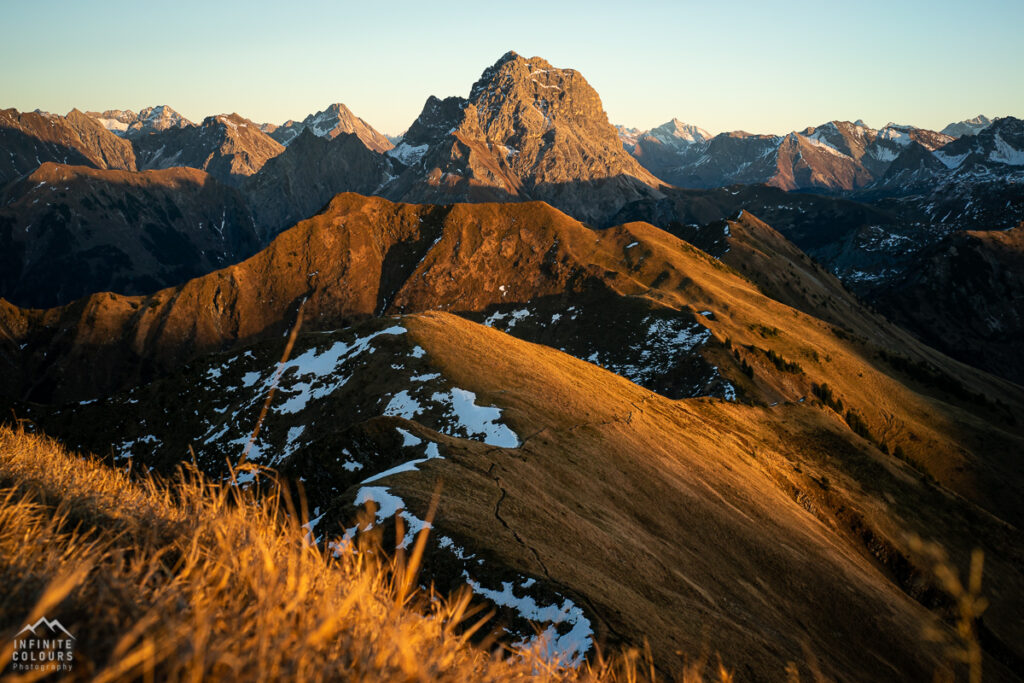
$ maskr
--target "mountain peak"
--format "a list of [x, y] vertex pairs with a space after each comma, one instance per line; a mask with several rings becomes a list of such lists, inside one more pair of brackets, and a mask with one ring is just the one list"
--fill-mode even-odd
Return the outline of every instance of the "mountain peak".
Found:
[[570, 69], [556, 69], [548, 62], [540, 57], [525, 58], [513, 51], [509, 51], [483, 71], [479, 79], [475, 82], [470, 91], [469, 100], [474, 101], [478, 99], [483, 92], [497, 88], [503, 88], [514, 82], [521, 82], [529, 79], [532, 73], [552, 71], [562, 73], [573, 73]]
[[106, 128], [117, 135], [124, 137], [135, 138], [148, 133], [164, 131], [173, 128], [181, 128], [190, 127], [194, 124], [167, 105], [158, 105], [144, 108], [137, 112], [129, 110], [108, 110], [101, 112], [86, 112], [87, 115], [95, 119]]
[[499, 59], [494, 66], [499, 66], [509, 61], [512, 61], [516, 59], [521, 59], [521, 57], [516, 51], [510, 50], [503, 55]]
[[980, 114], [973, 118], [948, 124], [941, 132], [948, 135], [959, 138], [965, 136], [976, 135], [993, 123], [993, 120], [982, 114]]
[[181, 115], [168, 105], [158, 105], [153, 107], [147, 107], [139, 111], [137, 118], [138, 121], [148, 123], [153, 127], [157, 129], [165, 129], [171, 127], [183, 127], [193, 125], [190, 121]]
[[709, 140], [713, 137], [709, 132], [692, 124], [688, 124], [674, 117], [668, 122], [651, 130], [642, 137], [650, 137], [664, 144], [681, 145], [688, 145]]
[[334, 102], [321, 111], [308, 115], [300, 122], [291, 120], [269, 131], [270, 136], [287, 147], [307, 130], [319, 137], [333, 139], [342, 134], [355, 133], [368, 148], [378, 152], [388, 151], [393, 146], [387, 138], [377, 131], [365, 121], [356, 115], [342, 102]]
[[[540, 57], [524, 58], [512, 51], [484, 70], [467, 97], [430, 98], [400, 144], [390, 155], [410, 169], [388, 188], [387, 196], [408, 201], [443, 203], [454, 201], [507, 201], [512, 198], [545, 200], [588, 221], [596, 219], [601, 202], [619, 208], [624, 203], [655, 193], [662, 184], [624, 150], [615, 128], [609, 123], [599, 96], [577, 70], [556, 68]], [[614, 188], [603, 194], [596, 189], [599, 184]]]
[[338, 102], [331, 104], [324, 110], [314, 115], [307, 116], [307, 119], [315, 119], [327, 115], [342, 117], [352, 117], [354, 116], [349, 108], [345, 104]]
[[229, 114], [220, 114], [208, 117], [204, 121], [204, 125], [210, 125], [221, 124], [229, 126], [233, 128], [239, 125], [245, 125], [253, 123], [236, 112]]

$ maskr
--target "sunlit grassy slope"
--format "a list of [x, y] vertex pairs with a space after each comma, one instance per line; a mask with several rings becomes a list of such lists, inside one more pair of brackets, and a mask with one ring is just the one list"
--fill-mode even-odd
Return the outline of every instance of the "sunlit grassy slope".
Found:
[[174, 680], [381, 680], [504, 681], [513, 679], [618, 681], [644, 679], [642, 657], [629, 655], [571, 670], [557, 669], [530, 651], [511, 652], [468, 642], [472, 631], [486, 633], [485, 616], [474, 609], [464, 593], [446, 600], [414, 586], [415, 557], [383, 561], [367, 546], [326, 553], [306, 541], [306, 532], [285, 501], [272, 497], [257, 504], [253, 496], [211, 484], [190, 472], [169, 483], [140, 478], [70, 454], [50, 439], [3, 426], [0, 430], [0, 642], [0, 661], [10, 662], [13, 634], [42, 615], [60, 620], [76, 637], [72, 678]]

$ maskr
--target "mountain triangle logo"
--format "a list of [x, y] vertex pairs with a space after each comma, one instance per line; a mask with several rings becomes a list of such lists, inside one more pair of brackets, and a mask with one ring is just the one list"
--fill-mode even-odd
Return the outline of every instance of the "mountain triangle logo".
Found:
[[28, 624], [15, 636], [11, 662], [11, 671], [20, 673], [29, 672], [51, 673], [58, 672], [70, 672], [73, 666], [75, 637], [56, 619], [52, 620], [42, 617], [32, 624]]

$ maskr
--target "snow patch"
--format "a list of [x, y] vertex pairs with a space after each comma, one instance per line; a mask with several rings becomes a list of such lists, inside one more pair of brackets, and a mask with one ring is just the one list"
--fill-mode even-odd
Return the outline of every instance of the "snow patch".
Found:
[[407, 166], [411, 166], [421, 161], [423, 157], [429, 149], [429, 145], [425, 143], [421, 145], [415, 146], [409, 144], [403, 141], [397, 146], [386, 152], [387, 155], [397, 160]]
[[496, 312], [484, 320], [483, 324], [488, 327], [494, 327], [494, 323], [504, 320], [509, 317], [509, 321], [505, 328], [507, 330], [513, 328], [518, 322], [528, 317], [531, 313], [526, 309], [521, 309], [508, 312]]
[[[310, 349], [281, 366], [279, 391], [288, 396], [287, 400], [274, 409], [279, 414], [293, 414], [305, 409], [310, 400], [318, 400], [328, 396], [347, 382], [348, 378], [337, 371], [343, 362], [370, 349], [370, 341], [382, 335], [403, 335], [406, 331], [402, 326], [393, 326], [354, 340], [351, 344], [339, 340], [323, 351], [314, 348]], [[265, 381], [261, 393], [269, 391], [273, 378], [273, 373]], [[286, 378], [293, 380], [290, 385], [285, 382]]]
[[932, 153], [934, 156], [948, 168], [951, 169], [959, 167], [970, 154], [966, 153], [958, 155], [952, 155], [939, 150]]
[[[560, 604], [540, 605], [533, 596], [527, 594], [520, 597], [515, 594], [513, 582], [503, 581], [501, 590], [490, 589], [473, 580], [465, 570], [463, 576], [473, 592], [499, 605], [514, 609], [522, 618], [538, 624], [548, 624], [538, 637], [543, 646], [542, 656], [547, 660], [568, 666], [579, 666], [592, 646], [593, 630], [582, 609], [567, 598]], [[567, 624], [571, 626], [567, 633], [559, 634], [557, 626]], [[534, 639], [526, 639], [516, 645], [528, 647]], [[522, 587], [533, 585], [524, 581]]]
[[411, 420], [415, 418], [422, 410], [422, 407], [418, 401], [409, 394], [408, 390], [402, 390], [393, 396], [384, 410], [384, 416], [396, 416]]
[[[375, 516], [375, 521], [367, 527], [367, 530], [393, 517], [401, 511], [401, 517], [406, 522], [407, 531], [402, 541], [397, 547], [403, 549], [408, 547], [420, 530], [432, 528], [431, 524], [409, 513], [402, 499], [391, 493], [387, 487], [376, 486], [360, 487], [353, 504], [358, 507], [372, 501], [378, 506]], [[352, 529], [346, 532], [345, 540], [350, 541], [356, 529]]]
[[415, 446], [421, 444], [422, 440], [405, 429], [399, 427], [397, 430], [403, 437], [403, 447]]
[[476, 396], [474, 392], [454, 387], [450, 392], [440, 392], [433, 394], [432, 400], [449, 406], [460, 427], [471, 437], [480, 437], [485, 444], [507, 448], [517, 448], [520, 444], [518, 437], [510, 428], [497, 422], [501, 417], [501, 409], [491, 406], [482, 406], [475, 404]]
[[993, 162], [1017, 166], [1024, 166], [1024, 150], [1018, 150], [1010, 145], [997, 133], [994, 137], [996, 149], [991, 152], [988, 159]]
[[879, 145], [869, 148], [869, 154], [876, 160], [884, 162], [892, 162], [899, 156], [899, 152], [893, 149]]
[[425, 382], [435, 380], [441, 378], [441, 373], [428, 373], [417, 375], [412, 376], [409, 381], [418, 382]]
[[816, 131], [815, 133], [809, 136], [804, 136], [809, 143], [816, 148], [836, 156], [847, 158], [849, 158], [848, 155], [841, 151], [836, 147], [822, 135], [821, 131]]
[[[371, 483], [391, 476], [403, 472], [418, 471], [418, 466], [427, 461], [433, 459], [443, 459], [440, 453], [436, 443], [430, 442], [427, 446], [425, 450], [426, 457], [412, 460], [400, 464], [385, 471], [372, 476], [360, 483], [364, 484]], [[416, 443], [422, 443], [418, 439]]]

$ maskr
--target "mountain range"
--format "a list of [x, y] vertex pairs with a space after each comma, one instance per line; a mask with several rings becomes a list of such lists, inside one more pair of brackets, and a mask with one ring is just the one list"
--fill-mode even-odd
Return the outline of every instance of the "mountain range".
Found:
[[645, 167], [665, 182], [679, 187], [708, 188], [739, 184], [767, 184], [787, 190], [809, 190], [858, 196], [882, 193], [900, 195], [912, 194], [923, 186], [932, 187], [973, 177], [1019, 181], [1024, 163], [1019, 156], [1021, 122], [1009, 116], [994, 121], [982, 116], [946, 127], [943, 133], [891, 123], [877, 130], [861, 122], [835, 121], [784, 135], [752, 135], [741, 131], [712, 135], [697, 127], [675, 120], [646, 132], [621, 128], [620, 137], [624, 146]]
[[[627, 220], [644, 220], [669, 230], [726, 219], [745, 208], [764, 218], [866, 300], [893, 316], [892, 299], [881, 293], [895, 278], [911, 276], [938, 243], [961, 230], [1009, 229], [1024, 219], [1024, 202], [1019, 191], [1023, 122], [1011, 117], [970, 119], [952, 135], [892, 124], [875, 131], [862, 123], [834, 122], [781, 136], [730, 133], [715, 135], [675, 120], [651, 130], [623, 133], [609, 124], [597, 94], [578, 72], [508, 53], [483, 72], [466, 97], [432, 98], [396, 146], [341, 104], [280, 127], [255, 123], [236, 114], [209, 117], [196, 126], [165, 105], [134, 112], [72, 113], [66, 116], [5, 111], [0, 134], [9, 150], [6, 182], [35, 169], [36, 160], [130, 171], [192, 167], [241, 192], [253, 231], [262, 245], [286, 227], [320, 210], [336, 193], [350, 191], [415, 202], [542, 200], [590, 224], [603, 227]], [[135, 282], [164, 286], [181, 282], [186, 271], [135, 260], [131, 273], [108, 280], [123, 293], [141, 293]], [[65, 303], [86, 291], [43, 280], [25, 297], [6, 285], [0, 295], [28, 305]], [[220, 254], [194, 263], [188, 277], [253, 252], [251, 244], [243, 240], [223, 244]], [[211, 251], [195, 234], [201, 221], [188, 228], [165, 218], [159, 228], [195, 252]], [[101, 271], [102, 251], [79, 250], [80, 272]], [[1014, 303], [992, 301], [996, 318], [1017, 316]], [[827, 193], [816, 197], [792, 191], [775, 195], [759, 185]], [[27, 184], [8, 187], [5, 203], [16, 203]], [[15, 251], [10, 254], [11, 272], [28, 272]], [[92, 184], [66, 191], [94, 193], [100, 180], [94, 173]], [[970, 344], [964, 358], [981, 358]], [[680, 190], [672, 185], [707, 187], [703, 190]], [[37, 259], [47, 261], [47, 251], [38, 246]], [[122, 192], [111, 183], [104, 192]]]
[[[0, 134], [8, 147], [6, 204], [39, 200], [19, 196], [29, 185], [9, 182], [44, 161], [130, 171], [192, 167], [241, 192], [250, 225], [263, 245], [280, 231], [321, 209], [336, 193], [350, 191], [415, 202], [540, 200], [601, 228], [626, 220], [645, 220], [671, 231], [730, 218], [743, 208], [763, 217], [870, 303], [895, 316], [894, 302], [882, 292], [899, 277], [911, 277], [941, 241], [962, 230], [1009, 229], [1024, 219], [1024, 202], [1018, 189], [1024, 143], [1024, 123], [1014, 118], [977, 118], [948, 129], [961, 137], [891, 123], [877, 131], [861, 123], [834, 122], [781, 136], [717, 134], [675, 120], [651, 130], [624, 133], [609, 124], [599, 98], [580, 73], [509, 53], [485, 70], [466, 97], [432, 98], [396, 146], [341, 104], [281, 126], [257, 124], [236, 114], [209, 117], [196, 126], [166, 106], [128, 112], [50, 114], [5, 112]], [[27, 297], [6, 284], [0, 295], [29, 306], [64, 303], [96, 286], [110, 286], [128, 294], [146, 291], [135, 282], [166, 287], [253, 252], [252, 242], [243, 239], [225, 242], [213, 256], [193, 262], [191, 270], [167, 268], [154, 261], [132, 260], [128, 273], [77, 289], [44, 278]], [[187, 228], [166, 217], [153, 224], [194, 253], [212, 251], [197, 235], [202, 220]], [[73, 252], [86, 263], [77, 272], [100, 272], [104, 252], [86, 249]], [[996, 319], [1016, 317], [1015, 305], [1002, 299], [990, 303]], [[7, 256], [12, 274], [30, 271], [18, 251]], [[65, 190], [91, 194], [104, 182], [94, 173], [92, 183]], [[13, 233], [32, 221], [8, 222], [6, 243], [17, 243]], [[764, 185], [790, 191], [781, 195], [754, 188]], [[35, 259], [48, 261], [48, 251], [38, 244]], [[120, 193], [122, 186], [107, 182], [106, 194]], [[791, 190], [823, 192], [830, 196], [809, 196]], [[970, 345], [963, 358], [981, 358]], [[681, 190], [674, 186], [706, 187], [702, 190]]]
[[[717, 134], [675, 120], [648, 131], [611, 125], [596, 92], [578, 71], [509, 52], [485, 69], [465, 97], [430, 97], [406, 133], [390, 140], [340, 104], [277, 127], [230, 113], [192, 123], [167, 106], [95, 114], [0, 111], [0, 290], [0, 410], [111, 464], [170, 474], [184, 462], [254, 492], [271, 476], [283, 481], [310, 507], [309, 538], [329, 550], [376, 526], [404, 552], [429, 523], [424, 578], [445, 592], [466, 589], [495, 608], [494, 637], [525, 644], [543, 632], [552, 659], [576, 666], [596, 651], [647, 646], [656, 671], [677, 678], [709, 646], [740, 679], [916, 680], [961, 671], [951, 647], [977, 647], [990, 680], [1019, 680], [1024, 666], [1024, 538], [1024, 363], [1024, 239], [1024, 121], [981, 117], [935, 130], [834, 121], [785, 135]], [[983, 551], [985, 610], [962, 628], [963, 599], [941, 578], [967, 565], [975, 550]], [[941, 543], [947, 574], [937, 573], [921, 539]]]

